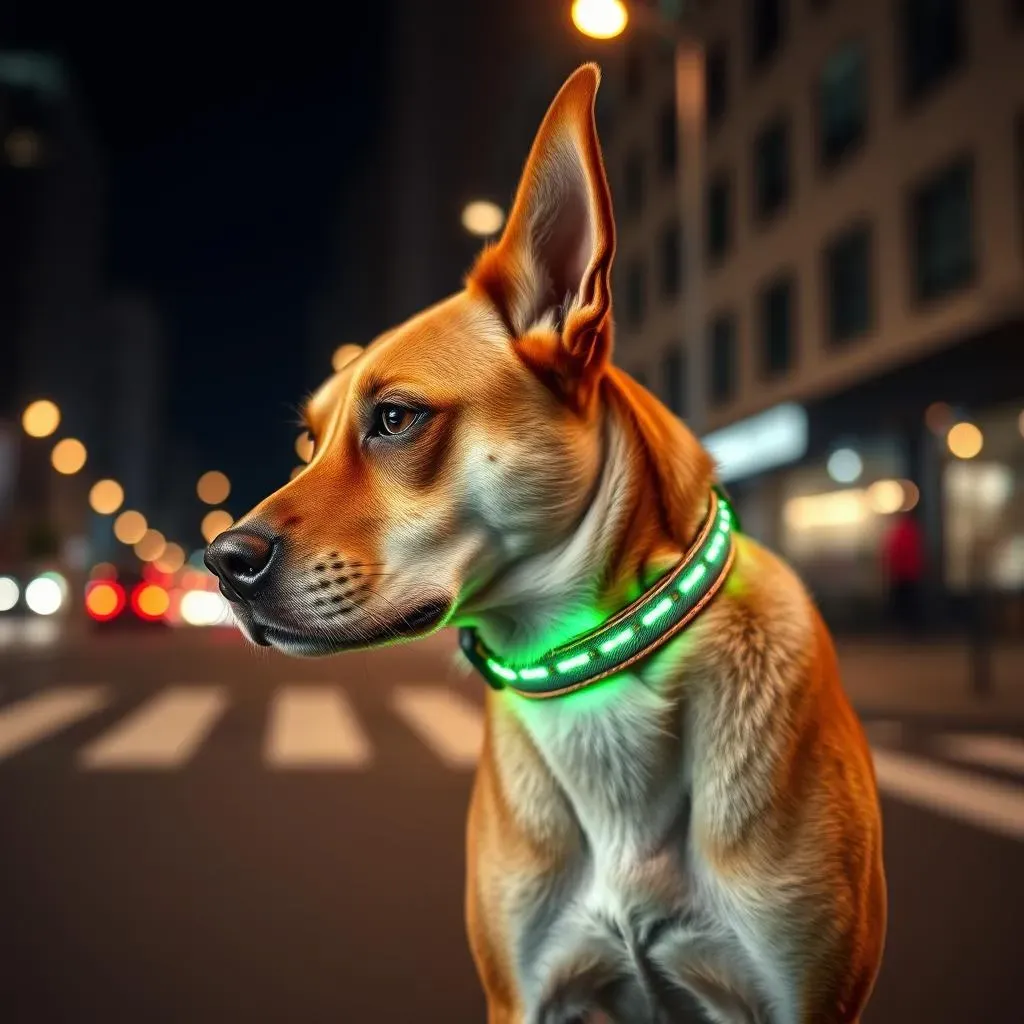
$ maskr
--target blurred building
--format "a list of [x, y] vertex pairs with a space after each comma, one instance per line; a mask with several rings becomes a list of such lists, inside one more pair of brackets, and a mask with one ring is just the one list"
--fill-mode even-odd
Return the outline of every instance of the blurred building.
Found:
[[383, 96], [379, 125], [357, 172], [348, 178], [342, 200], [335, 271], [316, 301], [312, 314], [312, 377], [318, 379], [329, 365], [330, 352], [343, 342], [365, 342], [420, 309], [456, 291], [485, 240], [468, 234], [461, 225], [462, 208], [473, 199], [489, 199], [508, 212], [520, 173], [541, 118], [565, 77], [581, 62], [594, 56], [595, 48], [571, 27], [568, 4], [546, 0], [490, 5], [467, 0], [447, 0], [434, 4], [400, 0], [389, 6], [388, 70], [380, 84]]
[[[0, 544], [6, 560], [59, 556], [63, 542], [80, 535], [85, 526], [80, 480], [57, 477], [48, 462], [54, 440], [70, 435], [88, 442], [97, 428], [96, 352], [102, 266], [103, 174], [93, 133], [63, 64], [50, 53], [0, 50], [0, 351], [4, 352], [0, 382], [0, 444], [0, 474]], [[50, 440], [25, 439], [18, 426], [19, 413], [30, 400], [45, 396], [57, 402], [62, 412], [61, 430]]]
[[[927, 531], [933, 580], [953, 603], [979, 579], [1019, 599], [1024, 582], [1024, 63], [1024, 4], [1002, 0], [719, 0], [691, 5], [689, 25], [703, 44], [699, 139], [687, 138], [688, 119], [678, 115], [672, 57], [635, 33], [622, 49], [621, 100], [606, 147], [620, 225], [616, 288], [618, 359], [695, 426], [719, 459], [748, 526], [798, 566], [835, 622], [875, 620], [884, 594], [879, 545], [897, 509], [913, 508]], [[703, 201], [686, 206], [695, 186]]]

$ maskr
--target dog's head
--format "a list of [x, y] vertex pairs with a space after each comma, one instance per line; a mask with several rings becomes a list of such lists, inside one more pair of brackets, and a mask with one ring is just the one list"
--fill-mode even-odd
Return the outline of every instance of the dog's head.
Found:
[[313, 396], [304, 410], [314, 453], [301, 473], [213, 541], [206, 557], [250, 639], [295, 654], [323, 654], [424, 634], [449, 622], [458, 609], [512, 561], [546, 549], [568, 534], [583, 512], [599, 469], [601, 448], [599, 384], [608, 366], [612, 343], [610, 277], [614, 248], [612, 207], [593, 117], [599, 70], [588, 64], [569, 77], [553, 102], [534, 141], [503, 236], [480, 256], [462, 291], [377, 338], [364, 349], [352, 345], [337, 371]]

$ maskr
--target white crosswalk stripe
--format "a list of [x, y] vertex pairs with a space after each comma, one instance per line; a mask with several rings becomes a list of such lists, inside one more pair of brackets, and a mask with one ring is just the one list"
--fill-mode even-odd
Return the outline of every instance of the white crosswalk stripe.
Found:
[[950, 759], [986, 768], [1024, 775], [1024, 741], [1014, 737], [983, 734], [955, 734], [940, 737], [938, 743], [939, 749]]
[[348, 700], [338, 688], [329, 686], [291, 686], [277, 691], [271, 708], [264, 750], [265, 760], [274, 768], [362, 768], [369, 764], [373, 756], [372, 748]]
[[917, 756], [889, 750], [875, 749], [873, 753], [879, 788], [883, 793], [966, 823], [1019, 840], [1024, 840], [1024, 787], [951, 768]]
[[80, 757], [81, 765], [88, 769], [166, 769], [180, 767], [192, 757], [227, 707], [227, 697], [221, 687], [182, 686], [169, 688], [159, 693], [117, 726], [86, 747]]
[[467, 700], [444, 687], [400, 687], [394, 692], [393, 703], [395, 710], [430, 749], [447, 764], [455, 768], [466, 768], [474, 766], [479, 758], [483, 737], [483, 713]]
[[106, 703], [105, 691], [100, 687], [65, 687], [26, 698], [0, 710], [0, 761], [56, 733], [101, 709]]

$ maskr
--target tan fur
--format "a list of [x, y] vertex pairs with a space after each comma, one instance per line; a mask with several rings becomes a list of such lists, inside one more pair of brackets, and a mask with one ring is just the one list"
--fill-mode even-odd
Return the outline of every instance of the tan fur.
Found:
[[[533, 702], [506, 691], [487, 693], [485, 740], [468, 815], [466, 913], [470, 943], [493, 1024], [567, 1024], [574, 1021], [649, 1023], [676, 1020], [688, 992], [715, 1022], [845, 1024], [859, 1020], [873, 987], [885, 936], [886, 908], [878, 801], [869, 747], [842, 690], [832, 640], [802, 585], [784, 564], [747, 537], [739, 537], [733, 571], [724, 589], [687, 630], [606, 684], [563, 699]], [[588, 65], [568, 79], [539, 131], [502, 241], [482, 255], [462, 291], [358, 350], [310, 401], [306, 413], [316, 450], [308, 468], [237, 525], [276, 536], [284, 546], [278, 574], [238, 615], [249, 635], [296, 654], [324, 654], [391, 640], [424, 601], [443, 610], [422, 632], [449, 624], [472, 625], [495, 651], [527, 662], [567, 636], [584, 610], [611, 616], [682, 556], [706, 514], [714, 465], [690, 432], [644, 389], [612, 365], [611, 269], [615, 228], [592, 115], [599, 74]], [[381, 440], [367, 433], [381, 402], [403, 402], [430, 413], [407, 437]], [[334, 574], [353, 592], [340, 607], [324, 605]]]

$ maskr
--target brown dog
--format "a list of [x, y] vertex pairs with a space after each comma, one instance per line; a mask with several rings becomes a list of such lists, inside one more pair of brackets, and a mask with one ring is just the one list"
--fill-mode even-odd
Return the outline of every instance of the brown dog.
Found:
[[714, 1021], [831, 1024], [859, 1021], [878, 971], [887, 920], [879, 808], [870, 752], [842, 689], [831, 638], [803, 587], [784, 564], [735, 530], [713, 487], [713, 464], [691, 433], [645, 390], [611, 364], [613, 216], [593, 115], [599, 72], [585, 65], [565, 83], [540, 127], [503, 238], [480, 257], [463, 290], [359, 350], [311, 399], [306, 412], [315, 451], [308, 467], [211, 545], [208, 558], [250, 639], [298, 655], [322, 655], [424, 634], [451, 623], [472, 629], [464, 649], [489, 680], [486, 736], [469, 813], [468, 932], [493, 1024], [678, 1021], [688, 993]]

